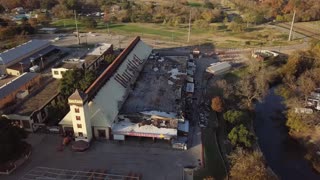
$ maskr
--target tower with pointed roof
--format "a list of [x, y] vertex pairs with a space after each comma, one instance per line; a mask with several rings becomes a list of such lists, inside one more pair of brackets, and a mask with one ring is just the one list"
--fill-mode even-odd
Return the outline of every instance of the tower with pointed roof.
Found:
[[69, 103], [72, 121], [74, 133], [76, 140], [83, 140], [89, 142], [90, 142], [93, 136], [92, 133], [92, 128], [90, 118], [88, 112], [88, 103], [86, 103], [87, 98], [87, 94], [84, 93], [76, 89], [74, 93], [68, 98], [68, 103]]

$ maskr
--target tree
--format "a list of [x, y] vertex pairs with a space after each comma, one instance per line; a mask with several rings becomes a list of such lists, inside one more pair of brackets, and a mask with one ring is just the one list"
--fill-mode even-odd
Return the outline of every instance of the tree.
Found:
[[86, 71], [86, 72], [82, 69], [72, 69], [74, 70], [69, 70], [65, 72], [62, 79], [61, 78], [59, 89], [61, 93], [62, 94], [66, 97], [70, 96], [76, 89], [78, 89], [82, 91], [85, 91], [91, 83], [95, 80], [96, 76], [94, 72], [92, 71]]
[[216, 96], [218, 97], [214, 97], [211, 102], [211, 106], [212, 110], [213, 110], [217, 112], [222, 112], [223, 110], [223, 102], [221, 98], [222, 97]]
[[265, 164], [265, 161], [263, 155], [260, 151], [256, 150], [255, 150], [251, 152], [245, 150], [241, 148], [237, 148], [234, 152], [233, 151], [229, 157], [229, 158], [231, 165], [230, 172], [229, 172], [231, 179], [238, 180], [273, 180], [278, 179], [272, 175], [268, 170]]
[[214, 7], [214, 5], [210, 2], [207, 0], [204, 2], [203, 8], [204, 7], [209, 9], [213, 9]]
[[310, 128], [306, 123], [304, 120], [304, 118], [302, 114], [298, 114], [292, 111], [289, 111], [287, 114], [287, 118], [286, 127], [287, 125], [290, 129], [290, 131], [304, 132], [305, 131]]
[[201, 17], [206, 21], [209, 23], [211, 23], [213, 20], [213, 14], [212, 10], [206, 10], [202, 12]]
[[233, 21], [228, 25], [228, 29], [232, 31], [233, 32], [242, 32], [244, 29], [244, 25], [242, 23], [238, 23], [234, 21]]
[[200, 19], [195, 21], [194, 22], [194, 26], [200, 29], [205, 29], [209, 27], [209, 23], [206, 21], [202, 19]]
[[50, 14], [44, 13], [40, 13], [39, 15], [38, 13], [37, 22], [45, 26], [48, 25], [49, 25], [49, 24], [51, 20], [50, 16], [48, 15]]
[[30, 25], [28, 21], [28, 19], [25, 20], [27, 21], [22, 21], [22, 23], [19, 28], [19, 29], [21, 33], [21, 34], [28, 35], [33, 34], [35, 32], [35, 28]]
[[40, 7], [40, 3], [39, 0], [24, 0], [23, 3], [25, 8], [33, 10], [34, 9], [38, 9]]
[[95, 19], [91, 17], [86, 17], [81, 20], [83, 25], [87, 28], [88, 28], [92, 29], [97, 27], [97, 23]]
[[224, 119], [228, 122], [232, 124], [236, 124], [242, 122], [243, 122], [248, 118], [246, 113], [242, 111], [236, 110], [229, 110], [223, 114]]
[[5, 12], [5, 8], [0, 4], [0, 13], [1, 13]]
[[27, 137], [27, 133], [25, 132], [23, 128], [21, 128], [15, 124], [14, 124], [9, 120], [0, 116], [0, 163], [4, 163], [10, 160], [17, 159], [25, 149], [24, 145], [25, 145], [24, 141], [22, 140]]
[[302, 93], [305, 99], [305, 103], [306, 102], [308, 97], [309, 97], [311, 92], [314, 91], [317, 86], [316, 85], [316, 81], [312, 76], [311, 71], [307, 71], [301, 75], [298, 79], [298, 84], [300, 92]]
[[52, 12], [54, 16], [61, 18], [64, 18], [71, 17], [73, 14], [72, 10], [69, 10], [66, 6], [59, 4], [55, 5], [52, 9]]
[[35, 28], [38, 24], [38, 22], [37, 18], [30, 18], [28, 21], [28, 22], [31, 26]]
[[116, 56], [117, 55], [111, 54], [110, 54], [105, 57], [105, 61], [109, 64], [111, 63], [115, 60]]
[[268, 76], [265, 70], [266, 69], [261, 69], [256, 72], [252, 72], [252, 73], [242, 78], [236, 85], [236, 94], [240, 96], [242, 100], [242, 102], [245, 106], [246, 108], [251, 109], [253, 108], [253, 101], [255, 100], [262, 101], [265, 96], [268, 92], [269, 87], [268, 80], [269, 82]]
[[289, 56], [287, 63], [283, 66], [282, 71], [283, 75], [292, 75], [296, 77], [297, 78], [304, 72], [307, 70], [312, 68], [314, 64], [314, 59], [307, 53], [309, 52], [299, 51]]
[[50, 9], [54, 7], [57, 3], [57, 1], [55, 0], [41, 0], [40, 3], [40, 8], [43, 9]]
[[238, 145], [243, 146], [249, 148], [251, 147], [255, 139], [254, 135], [242, 124], [240, 124], [232, 129], [228, 135], [228, 139], [230, 140], [232, 145]]
[[0, 28], [3, 27], [9, 26], [7, 25], [9, 24], [8, 20], [1, 18], [0, 19]]
[[234, 93], [234, 88], [231, 84], [230, 82], [230, 84], [224, 79], [220, 80], [217, 80], [216, 83], [217, 87], [221, 89], [222, 89], [223, 93], [221, 94], [223, 94], [223, 98], [225, 99], [229, 99]]

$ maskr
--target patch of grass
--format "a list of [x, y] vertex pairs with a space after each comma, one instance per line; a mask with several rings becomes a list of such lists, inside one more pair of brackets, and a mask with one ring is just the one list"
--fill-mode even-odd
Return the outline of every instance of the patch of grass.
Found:
[[201, 7], [202, 5], [202, 3], [190, 1], [189, 3], [188, 1], [188, 6], [193, 7]]
[[241, 77], [242, 77], [248, 74], [248, 68], [246, 67], [242, 67], [240, 68], [239, 68], [230, 72], [226, 73], [223, 78], [224, 79], [230, 83], [232, 83], [237, 82], [240, 78]]
[[209, 126], [202, 131], [203, 135], [204, 152], [205, 162], [205, 168], [201, 169], [195, 173], [195, 179], [202, 179], [206, 177], [213, 177], [216, 179], [223, 179], [226, 177], [226, 173], [223, 160], [220, 155], [220, 152], [216, 137], [215, 131], [213, 127], [214, 122], [218, 122], [217, 121], [216, 117], [213, 111], [210, 114]]
[[[59, 19], [57, 20], [52, 22], [52, 25], [58, 28], [69, 29], [76, 29], [76, 27], [74, 19]], [[78, 28], [82, 28], [83, 27], [82, 23], [78, 20], [77, 22]]]
[[117, 32], [121, 31], [122, 32], [133, 33], [137, 33], [154, 35], [166, 37], [170, 37], [174, 36], [175, 37], [179, 37], [184, 35], [186, 34], [175, 30], [170, 31], [162, 28], [161, 27], [155, 28], [151, 26], [146, 25], [137, 23], [126, 23], [124, 24], [113, 24], [109, 25], [110, 30], [113, 31]]

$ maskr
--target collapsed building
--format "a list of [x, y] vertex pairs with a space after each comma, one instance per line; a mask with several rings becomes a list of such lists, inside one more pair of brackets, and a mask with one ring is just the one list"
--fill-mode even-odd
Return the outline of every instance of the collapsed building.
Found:
[[181, 90], [187, 74], [179, 71], [183, 67], [178, 63], [165, 63], [163, 58], [150, 62], [149, 58], [152, 53], [152, 48], [143, 42], [140, 37], [136, 37], [130, 44], [109, 66], [92, 84], [84, 93], [77, 90], [69, 97], [68, 102], [70, 106], [70, 111], [59, 124], [62, 126], [63, 130], [66, 134], [71, 134], [75, 137], [76, 141], [83, 140], [88, 142], [93, 138], [99, 138], [121, 140], [125, 140], [125, 136], [132, 136], [147, 137], [163, 139], [171, 139], [177, 137], [179, 124], [184, 122], [183, 114], [181, 112]]

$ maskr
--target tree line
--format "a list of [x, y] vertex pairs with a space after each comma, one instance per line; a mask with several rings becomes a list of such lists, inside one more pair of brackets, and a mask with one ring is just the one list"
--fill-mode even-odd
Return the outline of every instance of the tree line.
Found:
[[266, 0], [262, 1], [258, 0], [230, 0], [241, 12], [248, 15], [252, 14], [261, 15], [267, 19], [274, 19], [278, 21], [291, 21], [293, 12], [296, 11], [296, 21], [311, 21], [320, 20], [320, 4], [318, 0]]

